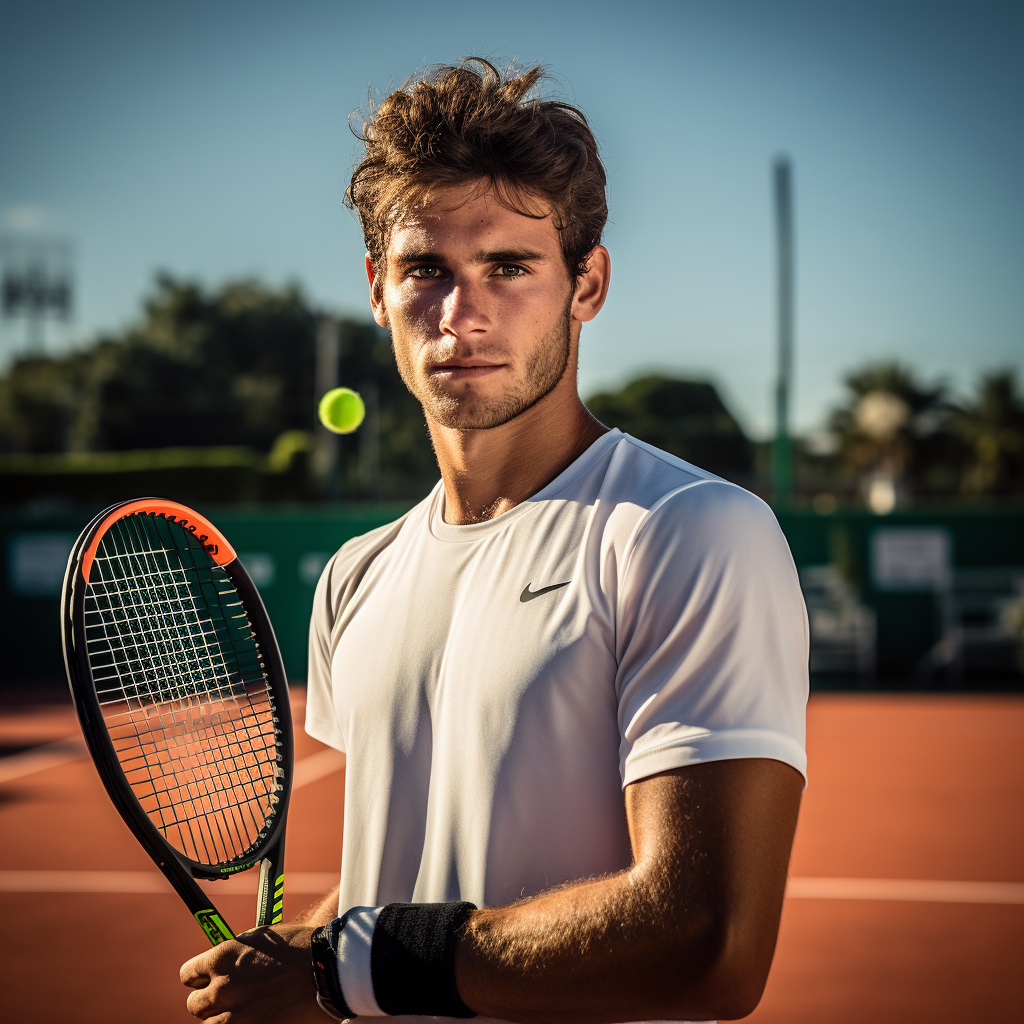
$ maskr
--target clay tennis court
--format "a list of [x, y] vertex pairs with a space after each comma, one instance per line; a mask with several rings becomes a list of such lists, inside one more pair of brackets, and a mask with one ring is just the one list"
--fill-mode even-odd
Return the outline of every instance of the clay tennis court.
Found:
[[[1015, 1022], [1024, 1017], [1024, 698], [1013, 696], [897, 696], [821, 694], [811, 698], [808, 737], [811, 782], [803, 805], [777, 955], [764, 1000], [751, 1019], [760, 1022]], [[113, 811], [79, 739], [70, 705], [0, 708], [0, 886], [7, 920], [0, 946], [3, 1020], [45, 1023], [185, 1022], [189, 1020], [177, 974], [179, 964], [204, 947], [203, 935]], [[342, 776], [339, 756], [301, 734], [297, 738], [297, 772], [288, 835], [286, 917], [333, 884], [341, 847]], [[254, 879], [245, 877], [214, 885], [218, 906], [237, 930], [254, 919]], [[295, 714], [301, 721], [304, 691], [294, 690]]]

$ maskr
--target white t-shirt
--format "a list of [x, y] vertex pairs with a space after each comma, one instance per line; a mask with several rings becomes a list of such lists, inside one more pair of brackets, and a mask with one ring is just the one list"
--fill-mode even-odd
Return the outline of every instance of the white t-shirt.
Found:
[[443, 485], [396, 522], [346, 543], [328, 564], [317, 588], [311, 627], [306, 729], [310, 735], [348, 754], [339, 912], [397, 902], [471, 901], [479, 906], [505, 904], [564, 882], [625, 869], [632, 863], [622, 790], [625, 785], [666, 770], [713, 760], [752, 757], [778, 759], [804, 773], [808, 646], [806, 613], [789, 548], [770, 509], [750, 493], [616, 430], [604, 435], [549, 485], [511, 510], [484, 523], [456, 526], [443, 522]]

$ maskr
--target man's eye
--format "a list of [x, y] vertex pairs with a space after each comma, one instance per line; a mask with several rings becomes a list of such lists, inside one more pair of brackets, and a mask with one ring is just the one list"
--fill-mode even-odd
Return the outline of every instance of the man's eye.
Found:
[[525, 272], [524, 268], [516, 265], [509, 264], [507, 265], [501, 265], [498, 269], [499, 276], [513, 278], [523, 276]]
[[440, 268], [435, 266], [427, 266], [415, 267], [411, 272], [411, 275], [419, 279], [433, 280], [440, 276]]

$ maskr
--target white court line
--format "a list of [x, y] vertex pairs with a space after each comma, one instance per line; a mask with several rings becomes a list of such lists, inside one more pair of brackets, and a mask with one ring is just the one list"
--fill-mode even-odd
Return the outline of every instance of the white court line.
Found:
[[304, 758], [294, 764], [292, 788], [294, 790], [318, 780], [343, 768], [346, 762], [345, 755], [331, 748], [327, 748]]
[[[60, 740], [0, 759], [0, 784], [83, 757], [87, 754], [83, 739], [77, 736], [71, 736]], [[298, 761], [294, 766], [293, 789], [299, 788], [341, 769], [345, 764], [345, 756], [338, 751], [328, 748]]]
[[[824, 878], [793, 877], [789, 879], [787, 894], [792, 899], [871, 900], [1012, 905], [1024, 905], [1024, 883], [898, 879]], [[0, 871], [0, 892], [127, 893], [171, 894], [171, 888], [162, 875], [153, 871]], [[326, 893], [338, 882], [337, 872], [286, 872], [286, 890], [291, 893], [314, 894]], [[255, 894], [258, 873], [248, 872], [225, 880], [211, 883], [210, 892], [229, 894]]]
[[[0, 870], [0, 892], [49, 892], [171, 894], [173, 890], [162, 874], [151, 871]], [[0, 769], [13, 760], [22, 762], [21, 771], [0, 776], [1, 781], [58, 764], [82, 755], [81, 747], [69, 747], [66, 740], [4, 759], [0, 763]], [[328, 748], [300, 760], [294, 766], [293, 790], [323, 778], [341, 769], [345, 764], [345, 756], [338, 751]], [[321, 895], [329, 891], [338, 881], [339, 873], [287, 872], [286, 887], [290, 893]], [[213, 892], [228, 894], [256, 894], [258, 872], [252, 871], [210, 883]]]
[[56, 766], [81, 757], [86, 753], [84, 743], [78, 736], [71, 736], [60, 740], [0, 759], [0, 783], [4, 783], [32, 773]]
[[[173, 895], [174, 891], [161, 873], [153, 871], [112, 871], [34, 870], [16, 871], [0, 870], [0, 892], [36, 892], [162, 894]], [[338, 872], [286, 872], [286, 892], [306, 894], [325, 894], [337, 884], [339, 876]], [[250, 871], [225, 880], [212, 882], [210, 888], [211, 893], [236, 894], [256, 894], [258, 872]]]
[[1006, 904], [1024, 904], [1024, 883], [902, 879], [809, 877], [789, 877], [786, 896], [801, 899], [861, 900], [883, 900], [942, 903]]
[[[791, 877], [788, 881], [786, 897], [798, 899], [865, 900], [1012, 905], [1024, 905], [1024, 883], [903, 879], [809, 877]], [[171, 893], [171, 888], [161, 874], [149, 871], [0, 871], [0, 891], [44, 892]], [[0, 784], [83, 757], [85, 751], [81, 740], [73, 736], [25, 752], [0, 759]], [[293, 789], [298, 789], [340, 770], [345, 764], [344, 755], [328, 747], [301, 760], [294, 765]], [[291, 892], [320, 894], [331, 889], [337, 880], [336, 873], [287, 873], [287, 887]], [[245, 873], [215, 884], [217, 893], [256, 893], [256, 873]]]

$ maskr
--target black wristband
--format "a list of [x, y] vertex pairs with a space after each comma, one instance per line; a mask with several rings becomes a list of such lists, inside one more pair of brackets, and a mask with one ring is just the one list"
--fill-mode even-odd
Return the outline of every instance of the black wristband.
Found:
[[457, 933], [475, 907], [471, 902], [454, 902], [434, 904], [390, 904], [381, 909], [374, 928], [371, 947], [371, 975], [375, 999], [381, 1010], [388, 1015], [409, 1014], [468, 1018], [476, 1015], [460, 998], [455, 981], [454, 958]]
[[340, 984], [337, 957], [338, 940], [346, 918], [337, 918], [330, 923], [315, 930], [311, 937], [311, 953], [313, 973], [317, 991], [317, 1001], [327, 1013], [339, 1020], [344, 1020], [356, 1017], [346, 1004]]

